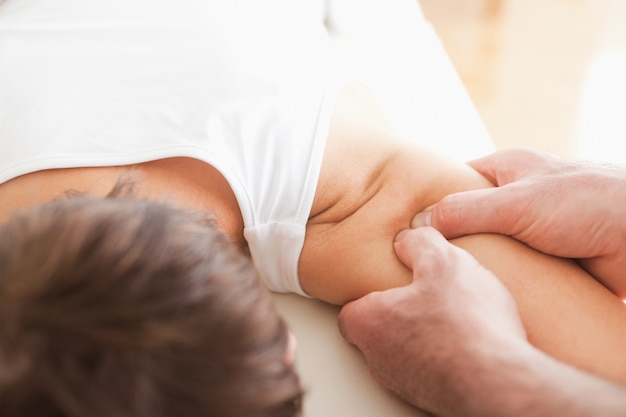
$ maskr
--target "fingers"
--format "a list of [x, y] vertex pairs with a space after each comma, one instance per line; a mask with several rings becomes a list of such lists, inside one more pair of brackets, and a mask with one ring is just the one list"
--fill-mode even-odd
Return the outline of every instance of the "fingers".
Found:
[[499, 152], [497, 152], [468, 162], [468, 165], [477, 171], [487, 179], [495, 186], [499, 185], [498, 181], [499, 163], [502, 154]]
[[[417, 292], [409, 290], [404, 287], [378, 292], [374, 292], [343, 306], [338, 318], [338, 327], [343, 337], [349, 342], [357, 346], [365, 355], [368, 348], [372, 343], [371, 339], [375, 333], [382, 331], [389, 326], [387, 322], [391, 313], [399, 305], [401, 300], [409, 299], [417, 301]], [[438, 232], [432, 228], [422, 228], [415, 230], [407, 230], [397, 236], [395, 245], [396, 252], [403, 263], [417, 272], [413, 275], [423, 278], [439, 278], [442, 264], [448, 259], [444, 254], [451, 249], [456, 249]], [[418, 280], [413, 285], [420, 287], [423, 283]], [[414, 301], [409, 304], [414, 306]]]
[[412, 221], [411, 227], [432, 226], [448, 239], [456, 238], [467, 234], [484, 233], [497, 233], [514, 235], [530, 222], [523, 210], [528, 212], [534, 189], [533, 184], [538, 183], [538, 179], [561, 167], [564, 163], [557, 157], [548, 153], [522, 149], [512, 149], [498, 152], [470, 162], [471, 166], [498, 187], [494, 188], [469, 191], [448, 195], [428, 210], [417, 214]]
[[528, 149], [516, 148], [496, 152], [486, 156], [469, 162], [469, 165], [485, 177], [496, 186], [502, 186], [516, 181], [529, 175], [545, 169], [548, 160], [552, 158], [549, 154]]
[[428, 211], [417, 214], [412, 220], [411, 227], [416, 228], [424, 226], [430, 226], [436, 229], [444, 236], [449, 239], [456, 238], [464, 235], [478, 233], [499, 233], [510, 234], [512, 225], [510, 219], [512, 212], [516, 210], [516, 196], [504, 188], [490, 188], [470, 191], [449, 195], [433, 206]]

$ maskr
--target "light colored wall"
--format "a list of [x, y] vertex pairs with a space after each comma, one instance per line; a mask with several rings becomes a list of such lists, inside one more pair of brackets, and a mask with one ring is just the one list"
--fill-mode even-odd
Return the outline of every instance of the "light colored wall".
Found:
[[626, 162], [626, 75], [626, 14], [626, 1], [619, 0], [420, 0], [426, 16], [434, 25], [446, 47], [494, 141], [499, 148], [514, 146], [528, 146], [569, 156]]

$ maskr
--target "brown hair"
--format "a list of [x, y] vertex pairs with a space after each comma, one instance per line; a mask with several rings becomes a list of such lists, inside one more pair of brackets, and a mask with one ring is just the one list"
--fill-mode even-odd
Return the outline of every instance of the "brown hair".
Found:
[[[160, 416], [291, 417], [299, 414], [302, 391], [293, 367], [283, 361], [288, 335], [284, 322], [277, 315], [268, 292], [263, 288], [248, 258], [235, 249], [213, 222], [204, 215], [153, 202], [123, 197], [98, 199], [86, 195], [47, 203], [20, 213], [0, 229], [0, 416], [70, 417], [156, 417]], [[121, 185], [109, 197], [120, 194]]]

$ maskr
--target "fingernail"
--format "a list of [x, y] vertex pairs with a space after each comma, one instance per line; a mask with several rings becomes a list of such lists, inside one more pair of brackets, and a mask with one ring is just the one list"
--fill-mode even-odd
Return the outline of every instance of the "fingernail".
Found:
[[431, 226], [432, 212], [430, 211], [424, 211], [426, 212], [421, 212], [414, 216], [411, 222], [411, 227], [413, 228], [417, 228], [427, 226]]
[[410, 229], [406, 229], [401, 231], [395, 236], [394, 242], [396, 243], [400, 241], [403, 237], [405, 235], [408, 233], [409, 233]]

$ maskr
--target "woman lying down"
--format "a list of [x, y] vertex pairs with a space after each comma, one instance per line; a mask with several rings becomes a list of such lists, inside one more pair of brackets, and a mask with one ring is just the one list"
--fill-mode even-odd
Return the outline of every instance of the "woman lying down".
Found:
[[[0, 135], [0, 370], [0, 414], [55, 416], [152, 416], [156, 415], [293, 416], [299, 414], [302, 392], [292, 362], [290, 336], [261, 280], [273, 291], [293, 292], [339, 305], [373, 291], [408, 284], [412, 274], [394, 257], [393, 236], [408, 227], [413, 216], [451, 192], [493, 186], [469, 167], [423, 149], [408, 139], [396, 136], [363, 86], [320, 89], [327, 82], [314, 58], [322, 39], [320, 18], [286, 2], [135, 1], [60, 1], [53, 4], [35, 0], [27, 4], [8, 1], [0, 10]], [[621, 382], [626, 382], [626, 312], [620, 300], [572, 261], [545, 256], [510, 238], [497, 235], [475, 235], [453, 240], [495, 273], [514, 294], [531, 343], [559, 359]], [[278, 18], [272, 6], [279, 3], [283, 14]], [[134, 191], [123, 178], [133, 178]]]

